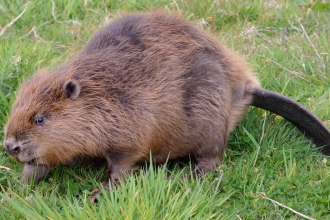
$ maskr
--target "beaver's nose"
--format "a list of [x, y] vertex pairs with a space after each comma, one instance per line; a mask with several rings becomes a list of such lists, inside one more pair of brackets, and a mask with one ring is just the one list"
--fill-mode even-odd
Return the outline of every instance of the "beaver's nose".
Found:
[[11, 155], [15, 155], [19, 154], [19, 153], [21, 149], [20, 145], [11, 141], [5, 141], [4, 146], [7, 153]]

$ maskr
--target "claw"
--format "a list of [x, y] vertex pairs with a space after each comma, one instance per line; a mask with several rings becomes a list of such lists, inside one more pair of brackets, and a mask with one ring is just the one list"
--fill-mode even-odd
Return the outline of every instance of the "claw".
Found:
[[[90, 194], [93, 196], [91, 200], [92, 203], [97, 203], [98, 201], [99, 194], [100, 195], [102, 195], [102, 192], [100, 188], [95, 188], [97, 189], [92, 190]], [[100, 184], [102, 185], [102, 186], [107, 192], [109, 189], [109, 184], [108, 182], [104, 182]]]

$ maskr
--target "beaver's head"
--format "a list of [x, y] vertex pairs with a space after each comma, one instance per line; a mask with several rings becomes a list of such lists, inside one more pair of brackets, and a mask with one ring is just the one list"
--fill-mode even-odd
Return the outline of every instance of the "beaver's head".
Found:
[[22, 86], [13, 105], [12, 110], [5, 128], [4, 148], [9, 155], [19, 162], [34, 165], [40, 165], [53, 166], [70, 162], [73, 158], [85, 153], [89, 155], [98, 154], [91, 144], [95, 138], [97, 132], [90, 114], [91, 104], [86, 103], [81, 96], [81, 87], [78, 81], [71, 78], [70, 74], [50, 73], [42, 71], [33, 76], [26, 82]]

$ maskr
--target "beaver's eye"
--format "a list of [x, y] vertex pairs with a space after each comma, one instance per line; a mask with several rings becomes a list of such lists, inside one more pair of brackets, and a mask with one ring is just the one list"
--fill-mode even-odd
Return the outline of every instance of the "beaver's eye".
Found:
[[45, 117], [39, 117], [38, 119], [37, 117], [36, 123], [37, 121], [37, 125], [41, 125], [44, 124], [45, 119], [43, 118]]

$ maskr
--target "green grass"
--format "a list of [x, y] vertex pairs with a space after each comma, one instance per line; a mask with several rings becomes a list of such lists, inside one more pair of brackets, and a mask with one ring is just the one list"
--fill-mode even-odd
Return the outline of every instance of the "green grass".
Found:
[[[305, 215], [318, 219], [325, 219], [330, 216], [330, 165], [329, 158], [325, 157], [293, 126], [281, 118], [262, 110], [250, 108], [244, 119], [233, 133], [227, 147], [223, 165], [214, 172], [207, 174], [200, 181], [180, 178], [189, 172], [190, 164], [179, 164], [163, 166], [147, 166], [127, 177], [127, 181], [118, 188], [105, 193], [98, 204], [91, 204], [89, 194], [105, 177], [105, 168], [100, 169], [81, 167], [58, 168], [36, 186], [23, 186], [18, 181], [22, 166], [8, 158], [1, 146], [0, 151], [0, 219], [301, 219], [291, 210], [271, 202], [270, 198]], [[312, 4], [308, 0], [277, 1], [269, 0], [239, 1], [219, 0], [158, 0], [104, 0], [98, 1], [80, 0], [72, 1], [66, 0], [52, 1], [33, 0], [24, 5], [21, 1], [0, 0], [0, 27], [4, 28], [26, 8], [25, 13], [3, 32], [0, 38], [0, 140], [3, 136], [3, 129], [18, 87], [20, 82], [41, 68], [52, 68], [58, 66], [81, 48], [92, 34], [114, 18], [128, 11], [140, 11], [169, 10], [178, 12], [231, 48], [239, 52], [246, 59], [258, 76], [264, 88], [282, 93], [297, 100], [316, 114], [330, 127], [330, 40], [330, 1], [316, 1]]]

